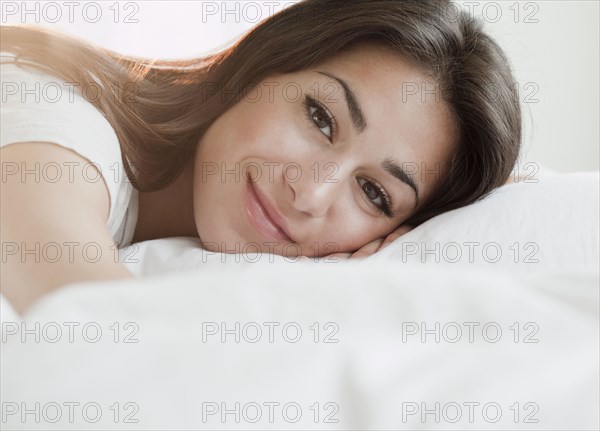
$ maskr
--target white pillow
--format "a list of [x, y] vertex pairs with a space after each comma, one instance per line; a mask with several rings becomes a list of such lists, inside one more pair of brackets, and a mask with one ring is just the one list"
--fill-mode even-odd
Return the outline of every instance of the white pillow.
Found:
[[[526, 182], [507, 185], [497, 189], [484, 199], [468, 206], [439, 215], [416, 228], [377, 253], [357, 263], [380, 259], [391, 260], [401, 263], [415, 263], [422, 262], [454, 265], [477, 264], [492, 267], [510, 267], [514, 269], [534, 270], [539, 268], [564, 269], [562, 267], [598, 269], [600, 259], [599, 246], [599, 172], [592, 173], [556, 174], [541, 177], [534, 182]], [[295, 259], [264, 253], [259, 255], [253, 251], [238, 254], [216, 253], [203, 250], [198, 238], [179, 237], [154, 240], [135, 244], [120, 250], [121, 261], [137, 276], [146, 276], [197, 268], [206, 268], [225, 264], [246, 266], [252, 264], [271, 264], [282, 261], [290, 262]], [[318, 263], [332, 263], [332, 258], [321, 258]]]
[[424, 223], [366, 260], [391, 259], [404, 263], [417, 262], [453, 264], [478, 264], [490, 266], [508, 266], [529, 270], [538, 268], [583, 267], [598, 268], [600, 260], [599, 249], [599, 186], [600, 180], [598, 171], [581, 173], [548, 175], [530, 181], [506, 185], [498, 189], [481, 201], [440, 215]]

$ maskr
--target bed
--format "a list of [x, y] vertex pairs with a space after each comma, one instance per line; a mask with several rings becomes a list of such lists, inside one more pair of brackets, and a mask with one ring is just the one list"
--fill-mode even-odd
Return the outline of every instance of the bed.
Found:
[[433, 218], [370, 258], [335, 262], [326, 258], [302, 261], [265, 254], [219, 254], [200, 249], [197, 239], [180, 237], [143, 242], [120, 250], [120, 258], [137, 277], [131, 281], [71, 284], [42, 299], [22, 317], [2, 309], [2, 429], [333, 429], [599, 429], [599, 300], [599, 174], [592, 173], [554, 174], [502, 187], [480, 202]]

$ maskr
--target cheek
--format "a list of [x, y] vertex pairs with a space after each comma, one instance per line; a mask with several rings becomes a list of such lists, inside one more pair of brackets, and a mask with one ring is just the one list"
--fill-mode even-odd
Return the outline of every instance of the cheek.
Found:
[[[208, 129], [199, 143], [195, 159], [195, 175], [200, 175], [204, 167], [208, 171], [220, 171], [215, 176], [219, 176], [222, 170], [233, 171], [248, 158], [261, 158], [273, 153], [273, 150], [277, 148], [277, 138], [281, 136], [280, 131], [272, 125], [278, 123], [277, 119], [271, 121], [269, 117], [270, 112], [262, 110], [262, 104], [242, 101], [220, 116]], [[197, 188], [206, 190], [214, 186], [213, 182], [209, 181]], [[234, 178], [234, 175], [226, 175], [227, 181]]]
[[288, 140], [285, 128], [281, 126], [284, 122], [280, 114], [268, 104], [264, 107], [257, 103], [240, 102], [216, 120], [207, 131], [199, 143], [194, 160], [193, 207], [198, 234], [203, 241], [226, 243], [242, 240], [236, 228], [244, 224], [241, 202], [245, 189], [244, 167], [249, 160], [279, 161], [284, 159], [285, 146], [280, 144]]
[[257, 111], [250, 111], [245, 118], [236, 125], [239, 142], [244, 143], [241, 152], [250, 157], [274, 161], [284, 161], [288, 158], [294, 158], [297, 150], [302, 146], [302, 136], [298, 117], [287, 103], [280, 104], [274, 103], [268, 103], [256, 107]]
[[374, 218], [366, 213], [357, 204], [353, 196], [345, 196], [345, 192], [342, 201], [337, 202], [338, 205], [333, 214], [320, 227], [321, 234], [316, 233], [312, 240], [324, 244], [330, 244], [331, 247], [335, 246], [337, 251], [342, 252], [351, 252], [355, 251], [366, 244], [379, 238], [384, 238], [394, 229], [395, 225], [391, 222], [382, 218]]

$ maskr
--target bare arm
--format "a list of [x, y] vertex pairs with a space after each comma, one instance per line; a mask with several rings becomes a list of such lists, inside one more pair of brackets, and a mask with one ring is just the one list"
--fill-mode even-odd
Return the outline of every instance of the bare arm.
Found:
[[[39, 298], [71, 282], [108, 280], [132, 277], [131, 273], [118, 260], [117, 248], [106, 226], [110, 204], [108, 191], [103, 179], [93, 182], [87, 180], [91, 175], [83, 176], [83, 168], [90, 163], [75, 152], [55, 144], [44, 142], [14, 143], [0, 149], [2, 169], [0, 208], [0, 234], [2, 249], [0, 284], [3, 294], [18, 312], [22, 313]], [[51, 162], [60, 166], [62, 175], [55, 180], [56, 169], [47, 169], [52, 175], [21, 174], [24, 168], [41, 173]], [[73, 176], [68, 175], [68, 162], [74, 162]], [[17, 167], [17, 174], [10, 174]]]

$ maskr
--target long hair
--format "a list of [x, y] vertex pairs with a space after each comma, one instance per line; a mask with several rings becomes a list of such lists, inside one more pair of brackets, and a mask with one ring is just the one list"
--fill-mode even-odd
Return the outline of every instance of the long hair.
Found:
[[146, 192], [160, 190], [174, 181], [191, 159], [202, 136], [215, 120], [243, 98], [245, 91], [271, 74], [296, 72], [309, 68], [362, 42], [372, 42], [393, 49], [431, 78], [442, 91], [442, 98], [450, 107], [457, 124], [457, 146], [450, 165], [433, 194], [406, 222], [415, 226], [438, 214], [476, 202], [506, 182], [518, 157], [521, 145], [521, 110], [509, 61], [497, 43], [482, 30], [482, 23], [459, 10], [448, 0], [304, 0], [279, 12], [263, 21], [233, 44], [219, 52], [193, 59], [168, 61], [127, 56], [96, 46], [65, 34], [28, 26], [2, 26], [1, 31], [1, 49], [16, 54], [15, 62], [27, 64], [84, 87], [90, 85], [101, 86], [101, 96], [90, 101], [101, 111], [115, 130], [122, 149], [124, 168], [134, 188]]

